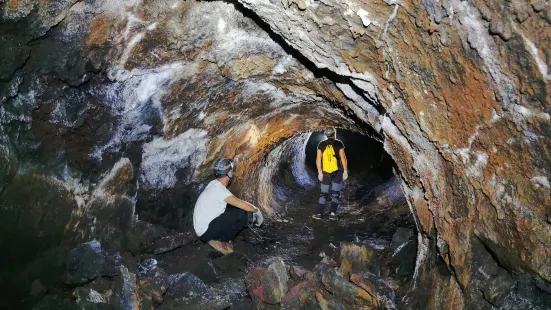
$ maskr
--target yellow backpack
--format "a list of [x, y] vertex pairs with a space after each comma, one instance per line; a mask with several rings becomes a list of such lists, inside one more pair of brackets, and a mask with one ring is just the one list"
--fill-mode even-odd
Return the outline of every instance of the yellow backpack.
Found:
[[338, 164], [336, 155], [333, 146], [329, 143], [325, 148], [322, 154], [322, 164], [323, 172], [330, 173], [332, 173], [338, 170]]

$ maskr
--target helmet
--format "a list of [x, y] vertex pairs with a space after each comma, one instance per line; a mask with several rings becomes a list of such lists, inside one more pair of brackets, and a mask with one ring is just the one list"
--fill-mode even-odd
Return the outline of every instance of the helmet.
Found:
[[333, 137], [336, 132], [335, 128], [333, 127], [329, 127], [324, 130], [324, 135], [327, 137]]
[[233, 170], [233, 163], [230, 159], [224, 158], [220, 159], [217, 159], [214, 164], [213, 169], [215, 177], [217, 178], [225, 176], [232, 170]]

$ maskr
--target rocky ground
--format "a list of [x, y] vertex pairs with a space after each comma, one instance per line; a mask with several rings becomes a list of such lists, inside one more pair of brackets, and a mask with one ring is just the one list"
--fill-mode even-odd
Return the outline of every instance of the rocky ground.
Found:
[[[262, 228], [245, 231], [236, 239], [233, 254], [221, 256], [206, 244], [195, 240], [194, 235], [183, 233], [159, 238], [151, 244], [142, 248], [141, 253], [108, 253], [98, 241], [92, 241], [81, 245], [70, 251], [64, 259], [59, 282], [52, 286], [37, 280], [32, 285], [32, 298], [27, 300], [26, 307], [38, 301], [33, 309], [72, 309], [76, 307], [87, 309], [204, 309], [208, 307], [212, 309], [265, 309], [287, 309], [308, 308], [314, 305], [323, 309], [356, 309], [361, 306], [367, 309], [376, 307], [397, 308], [412, 283], [417, 247], [411, 213], [403, 198], [393, 199], [393, 182], [374, 191], [351, 184], [350, 191], [345, 192], [337, 220], [315, 220], [310, 217], [316, 204], [317, 188], [297, 193], [301, 198], [287, 207], [287, 213], [278, 219], [269, 220]], [[330, 297], [333, 292], [332, 285], [356, 290], [357, 298], [346, 294]], [[295, 296], [298, 291], [305, 292], [312, 288], [313, 295], [306, 299]], [[265, 271], [266, 275], [260, 282], [253, 280]], [[286, 289], [277, 289], [284, 281]], [[258, 295], [260, 286], [263, 294]], [[339, 307], [328, 306], [327, 302]]]

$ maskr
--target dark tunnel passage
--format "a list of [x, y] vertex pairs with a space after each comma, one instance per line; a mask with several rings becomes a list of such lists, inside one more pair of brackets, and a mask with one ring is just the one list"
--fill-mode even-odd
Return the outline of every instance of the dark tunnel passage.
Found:
[[[389, 180], [393, 175], [393, 168], [395, 165], [391, 158], [384, 149], [382, 144], [371, 137], [359, 133], [341, 129], [337, 129], [337, 139], [343, 142], [347, 158], [349, 162], [349, 171], [350, 177], [363, 180], [372, 184], [381, 183]], [[325, 139], [322, 132], [313, 132], [306, 145], [305, 151], [307, 167], [315, 172], [316, 168], [315, 162], [316, 158], [316, 152], [319, 142]]]

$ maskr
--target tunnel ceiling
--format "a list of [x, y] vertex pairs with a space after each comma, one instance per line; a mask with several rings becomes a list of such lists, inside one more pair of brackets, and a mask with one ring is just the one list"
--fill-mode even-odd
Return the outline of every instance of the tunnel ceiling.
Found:
[[[127, 208], [131, 217], [140, 190], [154, 192], [206, 180], [213, 159], [222, 155], [240, 160], [238, 192], [255, 192], [258, 163], [278, 144], [294, 135], [332, 125], [358, 131], [373, 128], [384, 140], [384, 146], [399, 167], [404, 189], [423, 235], [420, 249], [434, 242], [454, 277], [438, 282], [434, 295], [454, 297], [433, 302], [463, 304], [462, 290], [467, 286], [477, 263], [472, 260], [471, 244], [475, 239], [483, 243], [506, 269], [522, 271], [551, 282], [550, 103], [551, 9], [546, 1], [451, 0], [439, 1], [369, 1], [347, 0], [218, 1], [138, 0], [111, 1], [9, 0], [0, 3], [0, 129], [0, 188], [6, 205], [18, 206], [13, 197], [23, 188], [33, 194], [50, 187], [64, 199], [63, 210], [72, 212], [70, 222], [56, 223], [60, 233], [83, 239], [95, 231], [82, 219], [101, 210]], [[34, 212], [49, 213], [50, 204], [39, 204]], [[426, 259], [420, 250], [419, 264]]]

